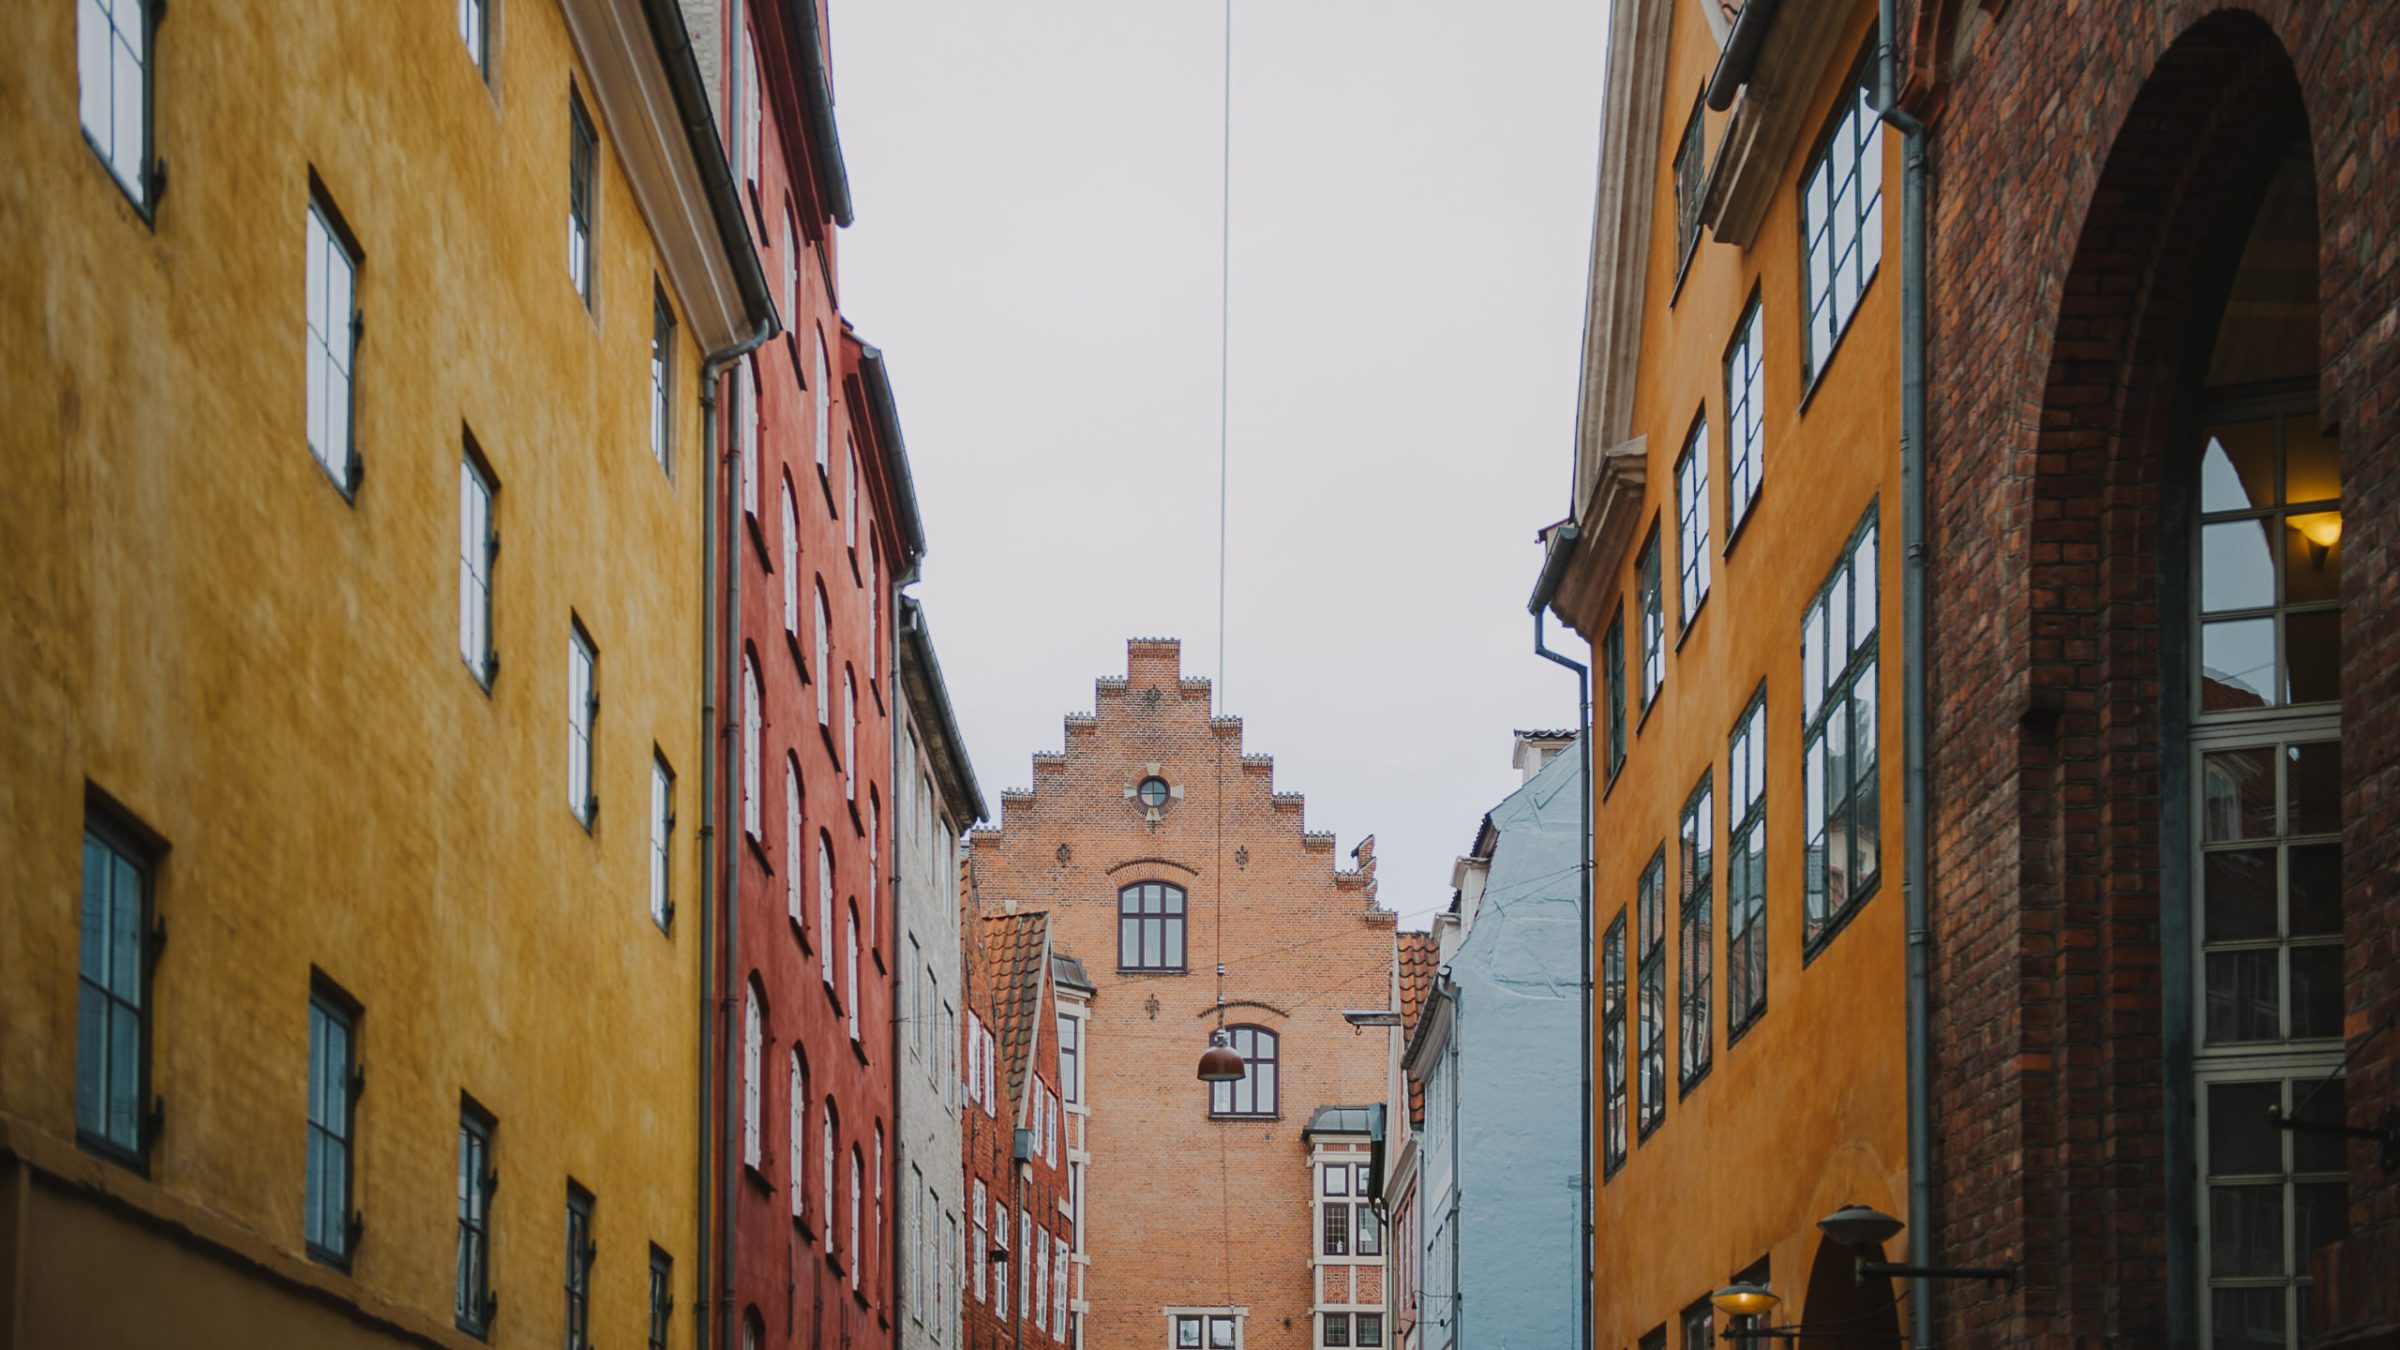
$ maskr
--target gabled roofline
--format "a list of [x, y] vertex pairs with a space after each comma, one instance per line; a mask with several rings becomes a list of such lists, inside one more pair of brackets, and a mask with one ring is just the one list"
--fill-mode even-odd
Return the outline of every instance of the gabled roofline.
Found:
[[961, 834], [987, 818], [987, 807], [970, 762], [920, 602], [904, 594], [900, 599], [900, 628], [903, 642], [901, 672], [906, 697], [929, 716], [929, 724], [920, 724], [945, 791], [968, 812]]
[[812, 159], [826, 208], [837, 226], [848, 228], [854, 221], [853, 205], [836, 124], [830, 72], [825, 59], [826, 43], [815, 0], [787, 0], [787, 7], [796, 19], [803, 59], [801, 84], [814, 145]]
[[869, 412], [883, 456], [890, 493], [907, 559], [911, 563], [925, 556], [926, 540], [885, 356], [880, 348], [861, 340], [859, 369], [869, 397]]

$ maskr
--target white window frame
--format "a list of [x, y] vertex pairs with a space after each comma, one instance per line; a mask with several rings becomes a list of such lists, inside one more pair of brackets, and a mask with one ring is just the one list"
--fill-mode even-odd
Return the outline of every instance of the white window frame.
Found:
[[662, 288], [654, 280], [654, 304], [651, 373], [651, 450], [662, 471], [672, 472], [674, 388], [674, 351], [678, 329], [673, 309]]
[[1687, 630], [1705, 602], [1711, 584], [1709, 454], [1707, 421], [1704, 416], [1696, 420], [1674, 470], [1678, 519], [1679, 603], [1680, 627]]
[[786, 807], [784, 863], [788, 919], [796, 927], [804, 927], [803, 861], [805, 854], [805, 825], [803, 788], [796, 763], [787, 756], [786, 767]]
[[829, 359], [822, 331], [816, 333], [810, 377], [814, 458], [822, 482], [830, 483], [830, 463], [831, 393], [829, 382]]
[[855, 1046], [860, 1040], [862, 1032], [859, 1011], [858, 986], [858, 974], [860, 947], [858, 916], [854, 903], [847, 913], [847, 936], [844, 1008], [849, 1037]]
[[814, 588], [815, 661], [811, 677], [815, 686], [817, 719], [821, 729], [831, 726], [830, 661], [829, 613], [823, 584], [820, 578]]
[[753, 1172], [760, 1171], [762, 1162], [761, 1082], [764, 1033], [761, 1000], [756, 980], [746, 981], [744, 1009], [742, 1139], [744, 1165]]
[[843, 704], [842, 767], [846, 800], [854, 804], [857, 799], [857, 732], [858, 722], [855, 680], [851, 670], [846, 666], [843, 675]]
[[307, 437], [311, 453], [345, 497], [354, 494], [360, 477], [355, 434], [355, 360], [360, 323], [356, 287], [360, 258], [327, 203], [312, 191], [306, 215], [306, 256], [305, 260]]
[[1726, 548], [1730, 550], [1733, 539], [1754, 509], [1763, 480], [1763, 463], [1765, 391], [1763, 373], [1763, 299], [1753, 297], [1725, 359], [1725, 393], [1727, 416], [1728, 519]]
[[742, 779], [744, 826], [747, 837], [754, 841], [763, 840], [763, 826], [759, 767], [763, 726], [762, 691], [755, 660], [745, 651], [743, 665], [742, 746], [743, 754]]
[[79, 118], [86, 140], [145, 219], [153, 206], [151, 62], [157, 0], [78, 0], [76, 38]]
[[788, 478], [783, 481], [781, 491], [782, 521], [781, 558], [783, 574], [781, 586], [784, 612], [784, 627], [788, 637], [796, 643], [799, 635], [799, 532], [797, 510], [791, 485]]
[[735, 374], [741, 495], [746, 516], [755, 524], [759, 508], [758, 475], [760, 425], [760, 393], [756, 356], [748, 356]]
[[652, 784], [650, 884], [650, 915], [662, 932], [669, 930], [673, 911], [671, 888], [672, 832], [674, 824], [673, 801], [674, 773], [663, 755], [654, 750]]
[[1803, 169], [1799, 191], [1804, 298], [1803, 385], [1811, 387], [1822, 374], [1856, 312], [1860, 300], [1879, 268], [1882, 237], [1882, 126], [1868, 74], [1863, 65], [1847, 84], [1852, 97], [1835, 113]]
[[478, 683], [488, 691], [497, 668], [493, 621], [493, 582], [498, 546], [495, 509], [496, 486], [469, 439], [461, 454], [460, 603], [459, 628], [460, 656]]
[[820, 965], [824, 983], [829, 992], [834, 988], [835, 982], [832, 923], [836, 880], [830, 845], [821, 830], [818, 845], [818, 898], [819, 920], [817, 939], [820, 946]]
[[795, 1046], [788, 1056], [788, 1123], [789, 1207], [792, 1218], [805, 1222], [805, 1122], [809, 1096], [806, 1069], [799, 1048]]
[[845, 437], [845, 483], [843, 516], [846, 546], [852, 554], [854, 563], [858, 542], [858, 463], [855, 444]]
[[587, 829], [595, 822], [597, 803], [594, 761], [598, 696], [596, 686], [597, 649], [578, 621], [571, 621], [570, 641], [568, 798], [572, 813]]

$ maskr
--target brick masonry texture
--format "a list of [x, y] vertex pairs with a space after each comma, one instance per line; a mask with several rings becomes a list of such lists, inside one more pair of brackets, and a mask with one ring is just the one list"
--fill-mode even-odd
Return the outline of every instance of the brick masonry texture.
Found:
[[[2391, 880], [2400, 811], [2400, 576], [2394, 558], [2400, 251], [2391, 220], [2400, 196], [2400, 6], [2344, 0], [2266, 1], [2229, 14], [2195, 0], [2062, 4], [1924, 4], [1913, 29], [1911, 98], [1932, 116], [1930, 504], [1937, 1259], [1948, 1264], [2024, 1263], [2017, 1290], [1963, 1285], [1940, 1293], [1940, 1339], [1958, 1345], [2158, 1343], [2196, 1293], [2169, 1290], [2169, 1233], [2192, 1225], [2190, 1178], [2168, 1153], [2191, 1129], [2161, 1008], [2169, 964], [2189, 959], [2161, 940], [2186, 892], [2177, 860], [2161, 856], [2162, 805], [2185, 791], [2181, 751], [2162, 726], [2162, 689], [2183, 671], [2182, 597], [2165, 583], [2162, 544], [2189, 403], [2184, 364], [2207, 334], [2249, 216], [2283, 139], [2303, 130], [2313, 154], [2320, 234], [2320, 417], [2341, 439], [2345, 485], [2343, 702], [2348, 1035], [2352, 1045], [2400, 1013], [2400, 909]], [[2359, 1144], [2350, 1151], [2354, 1236], [2320, 1258], [2319, 1325], [2355, 1344], [2394, 1344], [2400, 1328], [2400, 1187]], [[2348, 1070], [2354, 1121], [2400, 1098], [2400, 1034], [2369, 1041]]]
[[[1085, 1216], [1091, 1308], [1083, 1344], [1115, 1350], [1168, 1345], [1167, 1307], [1245, 1307], [1248, 1350], [1301, 1350], [1311, 1344], [1311, 1203], [1304, 1126], [1317, 1106], [1384, 1101], [1389, 1032], [1358, 1034], [1340, 1018], [1341, 1009], [1387, 1007], [1394, 976], [1394, 916], [1375, 906], [1371, 844], [1360, 846], [1356, 870], [1338, 868], [1332, 836], [1305, 832], [1300, 796], [1274, 792], [1271, 758], [1244, 755], [1239, 719], [1212, 718], [1209, 682], [1181, 677], [1177, 642], [1144, 638], [1129, 643], [1127, 675], [1098, 681], [1095, 713], [1067, 718], [1064, 753], [1035, 756], [1033, 789], [1005, 792], [1000, 826], [971, 836], [970, 865], [982, 911], [1049, 910], [1056, 951], [1079, 958], [1096, 983], [1088, 1047], [1089, 1165]], [[1213, 1025], [1217, 960], [1225, 962], [1226, 1023], [1264, 1025], [1280, 1035], [1280, 1116], [1272, 1119], [1213, 1120], [1194, 1068]], [[1145, 880], [1174, 883], [1188, 893], [1188, 972], [1173, 975], [1118, 971], [1115, 909], [1120, 888]], [[1181, 792], [1152, 827], [1128, 793], [1152, 767]]]

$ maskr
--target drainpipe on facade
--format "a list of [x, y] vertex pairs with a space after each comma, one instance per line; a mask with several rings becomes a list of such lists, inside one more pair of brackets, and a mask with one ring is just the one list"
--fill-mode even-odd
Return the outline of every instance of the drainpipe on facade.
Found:
[[[909, 1122], [901, 1083], [904, 1009], [903, 986], [915, 973], [900, 968], [904, 900], [902, 850], [898, 847], [902, 801], [907, 800], [901, 768], [902, 736], [895, 734], [902, 719], [903, 689], [898, 667], [900, 596], [902, 588], [919, 580], [921, 565], [912, 561], [905, 572], [894, 575], [884, 596], [876, 598], [885, 611], [885, 620], [876, 630], [883, 636], [881, 648], [875, 655], [888, 699], [886, 733], [890, 771], [887, 782], [894, 787], [890, 825], [894, 847], [890, 853], [889, 896], [886, 948], [891, 954], [889, 1059], [892, 1071], [892, 1149], [886, 1163], [891, 1172], [889, 1193], [898, 1198], [897, 1211], [911, 1201], [900, 1197], [898, 1182], [909, 1146]], [[889, 1277], [900, 1269], [901, 1223], [884, 1224], [886, 1296], [894, 1311], [897, 1326], [903, 1284]]]
[[1450, 1228], [1452, 1252], [1450, 1271], [1453, 1346], [1462, 1347], [1468, 1343], [1464, 1335], [1463, 1203], [1465, 1150], [1459, 1124], [1459, 1103], [1463, 1093], [1461, 1058], [1464, 1026], [1463, 991], [1452, 981], [1448, 991], [1452, 1020], [1448, 1049], [1450, 1061], [1449, 1087], [1450, 1109], [1451, 1217]]
[[[1933, 1187], [1931, 1150], [1929, 824], [1927, 733], [1929, 682], [1927, 669], [1926, 408], [1926, 187], [1928, 130], [1922, 121], [1899, 108], [1897, 94], [1898, 0], [1880, 0], [1877, 56], [1879, 117], [1904, 134], [1900, 360], [1904, 699], [1903, 763], [1905, 956], [1909, 1263], [1921, 1267], [1933, 1264]], [[1932, 1281], [1915, 1276], [1909, 1295], [1912, 1345], [1933, 1345]]]
[[1593, 1331], [1589, 1318], [1589, 1297], [1593, 1280], [1592, 1147], [1592, 916], [1593, 849], [1592, 792], [1593, 775], [1592, 710], [1588, 667], [1546, 646], [1546, 614], [1560, 578], [1581, 534], [1571, 520], [1552, 531], [1553, 542], [1530, 606], [1535, 621], [1534, 648], [1539, 655], [1574, 672], [1578, 685], [1580, 773], [1579, 929], [1581, 966], [1578, 1065], [1582, 1089], [1578, 1100], [1581, 1141], [1577, 1187], [1579, 1209], [1578, 1344], [1590, 1350]]

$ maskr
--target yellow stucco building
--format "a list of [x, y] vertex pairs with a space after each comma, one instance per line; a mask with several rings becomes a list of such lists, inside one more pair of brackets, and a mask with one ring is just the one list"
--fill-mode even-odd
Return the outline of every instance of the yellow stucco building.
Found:
[[702, 1090], [705, 527], [715, 465], [701, 394], [707, 357], [775, 322], [739, 218], [682, 14], [667, 0], [445, 0], [437, 4], [23, 0], [0, 8], [0, 445], [0, 874], [0, 1347], [541, 1344], [641, 1345], [664, 1314], [670, 1345], [690, 1346], [702, 1223]]
[[1906, 1217], [1901, 755], [1900, 138], [1877, 118], [1872, 3], [1731, 7], [1700, 0], [1619, 0], [1614, 10], [1578, 437], [1575, 514], [1550, 532], [1543, 602], [1593, 644], [1594, 733], [1593, 1344], [1611, 1350], [1714, 1346], [1727, 1325], [1708, 1295], [1740, 1279], [1768, 1283], [1784, 1302], [1774, 1319], [1873, 1337], [1898, 1330], [1890, 1284], [1862, 1288], [1815, 1222], [1850, 1202]]

